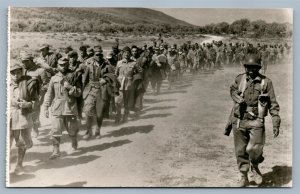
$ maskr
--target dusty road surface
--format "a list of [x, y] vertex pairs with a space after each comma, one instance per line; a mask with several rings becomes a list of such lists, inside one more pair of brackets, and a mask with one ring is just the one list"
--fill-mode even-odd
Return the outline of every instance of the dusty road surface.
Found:
[[[194, 76], [186, 74], [183, 83], [179, 84], [172, 90], [167, 90], [167, 85], [164, 83], [161, 95], [154, 95], [149, 92], [145, 95], [144, 110], [138, 115], [133, 115], [126, 124], [115, 125], [113, 120], [106, 120], [102, 129], [102, 139], [93, 139], [86, 141], [81, 139], [84, 132], [80, 131], [79, 152], [70, 155], [66, 152], [69, 148], [69, 140], [66, 133], [62, 139], [61, 150], [63, 155], [57, 160], [48, 160], [52, 150], [49, 133], [50, 129], [49, 120], [43, 119], [44, 126], [40, 129], [41, 135], [34, 142], [34, 147], [27, 151], [24, 164], [25, 172], [19, 176], [10, 173], [10, 186], [17, 187], [104, 187], [182, 187], [234, 187], [238, 173], [235, 159], [232, 134], [228, 137], [222, 134], [232, 103], [229, 94], [229, 87], [237, 74], [244, 69], [226, 68], [216, 71], [212, 74], [202, 74]], [[281, 107], [282, 124], [280, 136], [274, 140], [273, 136], [270, 117], [266, 121], [266, 144], [264, 152], [266, 160], [260, 167], [266, 182], [263, 186], [292, 186], [292, 87], [290, 74], [291, 70], [288, 65], [270, 67], [268, 75], [273, 81], [278, 100]], [[15, 147], [12, 151], [12, 171], [15, 164]]]

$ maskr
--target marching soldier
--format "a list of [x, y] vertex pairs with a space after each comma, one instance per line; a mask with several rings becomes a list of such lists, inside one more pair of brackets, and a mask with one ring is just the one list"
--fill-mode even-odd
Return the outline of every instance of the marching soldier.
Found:
[[102, 123], [100, 118], [101, 112], [99, 107], [101, 102], [101, 86], [107, 82], [101, 77], [101, 66], [104, 61], [103, 55], [103, 51], [101, 46], [94, 46], [94, 56], [87, 61], [86, 62], [86, 66], [85, 71], [83, 75], [83, 98], [84, 102], [83, 111], [86, 116], [86, 134], [82, 138], [87, 140], [93, 136], [92, 127], [93, 118], [96, 117], [97, 122], [95, 136], [96, 138], [100, 138], [100, 130]]
[[117, 111], [116, 122], [120, 122], [121, 118], [121, 109], [122, 105], [124, 105], [124, 109], [123, 122], [125, 122], [128, 120], [129, 112], [129, 105], [130, 99], [128, 98], [133, 97], [129, 94], [134, 91], [133, 83], [134, 73], [135, 75], [138, 71], [136, 67], [136, 62], [130, 59], [131, 57], [131, 52], [130, 48], [126, 46], [126, 47], [123, 48], [123, 52], [122, 55], [123, 59], [122, 60], [118, 62], [115, 73], [118, 78], [119, 82], [121, 83], [119, 96], [117, 96], [115, 100], [116, 104]]
[[17, 62], [12, 61], [11, 63], [12, 65], [10, 69], [11, 76], [10, 93], [11, 97], [10, 98], [10, 146], [11, 147], [14, 139], [18, 150], [17, 164], [14, 171], [18, 175], [22, 170], [23, 164], [23, 160], [27, 149], [31, 148], [33, 144], [29, 132], [32, 126], [32, 113], [38, 103], [38, 91], [37, 80], [23, 74], [22, 66]]
[[40, 126], [40, 114], [41, 106], [44, 100], [44, 96], [47, 90], [49, 82], [50, 81], [44, 69], [35, 64], [32, 54], [26, 52], [22, 52], [20, 57], [23, 65], [24, 65], [24, 75], [29, 76], [37, 81], [38, 86], [37, 84], [39, 99], [38, 103], [39, 102], [41, 104], [36, 104], [35, 108], [32, 113], [33, 124], [33, 128], [34, 136], [38, 138], [39, 133], [38, 129]]
[[79, 125], [77, 117], [78, 115], [78, 107], [77, 98], [81, 96], [82, 92], [81, 87], [81, 80], [70, 79], [75, 76], [70, 76], [69, 67], [69, 62], [68, 58], [62, 57], [58, 62], [57, 68], [58, 72], [51, 78], [47, 92], [45, 98], [45, 104], [44, 102], [45, 110], [45, 117], [49, 119], [49, 107], [51, 107], [51, 111], [52, 117], [51, 116], [52, 124], [51, 135], [53, 146], [53, 151], [49, 159], [54, 159], [60, 156], [60, 152], [59, 148], [63, 129], [66, 129], [71, 140], [71, 152], [76, 151], [78, 146], [77, 136], [79, 129]]
[[259, 73], [261, 66], [260, 56], [256, 55], [247, 55], [244, 64], [246, 73], [238, 75], [235, 80], [235, 82], [230, 89], [231, 97], [237, 105], [234, 110], [234, 116], [232, 119], [232, 125], [234, 137], [235, 153], [239, 170], [241, 176], [237, 185], [243, 187], [248, 185], [249, 179], [254, 181], [258, 184], [262, 184], [262, 175], [259, 169], [258, 165], [263, 162], [264, 158], [262, 154], [265, 141], [265, 129], [264, 122], [268, 110], [272, 118], [274, 138], [279, 135], [280, 120], [279, 111], [279, 105], [276, 100], [275, 94], [272, 82], [269, 78]]

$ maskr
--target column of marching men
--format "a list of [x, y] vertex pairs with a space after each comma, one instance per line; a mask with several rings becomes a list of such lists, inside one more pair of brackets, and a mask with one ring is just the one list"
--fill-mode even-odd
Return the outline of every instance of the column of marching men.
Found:
[[[220, 69], [227, 66], [241, 66], [246, 54], [260, 54], [262, 61], [262, 74], [267, 70], [267, 64], [273, 64], [283, 62], [291, 54], [291, 48], [288, 44], [254, 45], [244, 42], [228, 42], [216, 41], [200, 44], [189, 41], [181, 45], [165, 43], [161, 38], [149, 46], [145, 44], [139, 47], [134, 44], [130, 47], [126, 46], [119, 50], [118, 40], [105, 55], [100, 45], [91, 46], [83, 44], [76, 50], [70, 46], [66, 47], [63, 52], [58, 53], [54, 52], [50, 45], [44, 44], [40, 46], [38, 56], [34, 58], [34, 54], [27, 51], [20, 52], [19, 59], [11, 60], [10, 67], [11, 78], [10, 91], [10, 147], [15, 139], [18, 150], [17, 163], [14, 173], [22, 173], [22, 165], [26, 150], [33, 146], [32, 134], [35, 138], [39, 136], [40, 120], [40, 114], [44, 114], [45, 117], [51, 119], [51, 138], [53, 150], [49, 158], [54, 159], [60, 157], [60, 146], [63, 129], [67, 131], [71, 144], [69, 153], [76, 152], [78, 148], [78, 130], [85, 130], [84, 141], [93, 138], [100, 139], [103, 119], [114, 116], [116, 123], [127, 122], [130, 111], [137, 112], [143, 110], [143, 96], [148, 89], [155, 95], [160, 93], [163, 80], [168, 80], [168, 89], [172, 89], [174, 85], [182, 82], [184, 73], [189, 72], [193, 74]], [[96, 129], [92, 131], [93, 121], [96, 121]]]

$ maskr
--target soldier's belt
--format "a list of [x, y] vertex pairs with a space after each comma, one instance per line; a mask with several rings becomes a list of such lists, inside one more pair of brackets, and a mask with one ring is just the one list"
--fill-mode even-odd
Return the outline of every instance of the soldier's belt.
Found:
[[89, 84], [93, 87], [97, 87], [97, 88], [101, 86], [100, 82], [90, 82]]

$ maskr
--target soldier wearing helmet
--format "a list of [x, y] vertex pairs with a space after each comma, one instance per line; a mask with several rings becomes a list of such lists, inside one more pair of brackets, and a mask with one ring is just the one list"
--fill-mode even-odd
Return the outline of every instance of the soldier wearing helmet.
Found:
[[247, 55], [244, 62], [245, 73], [238, 75], [230, 89], [231, 96], [235, 104], [233, 111], [232, 124], [233, 133], [234, 137], [235, 153], [237, 160], [238, 168], [241, 175], [237, 185], [243, 187], [248, 185], [250, 179], [258, 184], [258, 185], [262, 183], [262, 174], [257, 166], [264, 161], [263, 153], [263, 149], [265, 140], [265, 129], [264, 122], [267, 115], [267, 110], [270, 114], [272, 119], [274, 138], [279, 135], [280, 120], [279, 111], [279, 105], [276, 100], [275, 94], [272, 82], [269, 78], [259, 73], [261, 66], [261, 58], [257, 55]]

